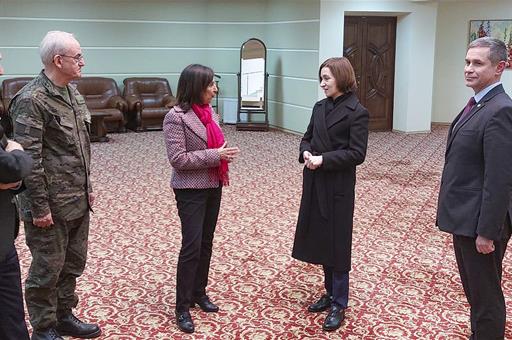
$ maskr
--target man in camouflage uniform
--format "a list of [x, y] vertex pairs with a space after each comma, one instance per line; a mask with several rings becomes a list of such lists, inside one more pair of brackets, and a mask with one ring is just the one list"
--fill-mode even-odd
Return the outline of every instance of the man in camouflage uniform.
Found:
[[76, 280], [83, 272], [86, 262], [89, 226], [89, 213], [93, 200], [90, 178], [90, 143], [88, 131], [90, 123], [90, 114], [82, 97], [69, 81], [81, 77], [81, 68], [85, 65], [79, 43], [70, 33], [54, 31], [47, 33], [40, 46], [40, 54], [45, 69], [16, 95], [10, 106], [10, 113], [13, 118], [15, 138], [34, 159], [34, 170], [25, 180], [26, 190], [20, 197], [21, 212], [25, 227], [26, 241], [32, 255], [32, 261], [25, 287], [25, 297], [33, 330], [32, 339], [62, 339], [61, 334], [81, 338], [94, 338], [102, 334], [98, 325], [83, 323], [72, 314], [72, 308], [77, 306], [78, 298], [75, 292]]

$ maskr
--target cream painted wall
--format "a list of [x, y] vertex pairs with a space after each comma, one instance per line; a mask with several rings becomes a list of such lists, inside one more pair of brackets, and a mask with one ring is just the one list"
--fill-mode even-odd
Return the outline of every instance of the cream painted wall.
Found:
[[317, 85], [315, 73], [317, 68], [319, 27], [319, 0], [288, 0], [284, 1], [268, 0], [266, 19], [270, 24], [266, 25], [265, 39], [269, 52], [269, 60], [267, 72], [269, 73], [269, 111], [273, 114], [269, 115], [269, 124], [291, 131], [302, 133], [306, 130], [313, 106], [316, 100], [316, 89]]
[[[417, 3], [405, 1], [350, 1], [322, 0], [320, 11], [320, 28], [319, 63], [331, 56], [342, 56], [343, 36], [343, 15], [375, 15], [398, 16], [397, 27], [395, 69], [395, 91], [393, 129], [398, 131], [413, 132], [430, 131], [432, 102], [431, 98], [434, 79], [434, 69], [433, 65], [435, 41], [437, 8], [437, 3]], [[319, 91], [319, 99], [324, 95]]]
[[[464, 62], [468, 41], [469, 21], [479, 19], [509, 19], [512, 15], [512, 4], [511, 0], [497, 1], [489, 1], [482, 0], [472, 2], [458, 3], [440, 3], [438, 13], [437, 38], [435, 58], [435, 63], [432, 122], [450, 123], [464, 106], [473, 91], [465, 86], [463, 76]], [[512, 95], [512, 70], [506, 70], [502, 78], [505, 90]]]

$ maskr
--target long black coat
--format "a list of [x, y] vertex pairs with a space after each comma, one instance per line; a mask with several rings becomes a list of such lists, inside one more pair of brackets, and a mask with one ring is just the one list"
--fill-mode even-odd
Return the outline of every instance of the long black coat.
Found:
[[[16, 235], [19, 221], [17, 210], [13, 201], [14, 197], [20, 190], [0, 190], [0, 262], [4, 261], [7, 254], [13, 244], [14, 239]], [[8, 153], [0, 147], [0, 183], [13, 183], [18, 181], [30, 173], [33, 161], [30, 156], [22, 151], [16, 150]]]
[[327, 98], [316, 103], [314, 107], [310, 123], [300, 145], [300, 151], [299, 162], [304, 163], [303, 152], [308, 151], [315, 155], [323, 155], [323, 164], [314, 171], [304, 167], [303, 173], [303, 190], [296, 231], [292, 256], [299, 260], [311, 263], [331, 266], [340, 271], [349, 271], [351, 267], [351, 252], [356, 172], [356, 166], [364, 162], [367, 147], [369, 114], [367, 110], [360, 104], [355, 94], [351, 94], [342, 101], [336, 104], [332, 111], [326, 116]]

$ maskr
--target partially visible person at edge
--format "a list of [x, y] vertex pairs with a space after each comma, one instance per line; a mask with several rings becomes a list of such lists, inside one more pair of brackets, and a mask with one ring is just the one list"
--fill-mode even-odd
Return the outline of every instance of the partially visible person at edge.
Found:
[[25, 297], [33, 331], [32, 340], [61, 339], [65, 335], [81, 338], [94, 338], [102, 334], [99, 325], [81, 322], [71, 311], [78, 305], [78, 297], [75, 291], [77, 278], [83, 273], [86, 263], [89, 228], [89, 213], [94, 200], [90, 179], [90, 142], [89, 138], [90, 114], [82, 97], [69, 81], [81, 77], [81, 69], [85, 65], [80, 44], [69, 32], [51, 31], [46, 34], [40, 45], [40, 54], [44, 69], [13, 98], [10, 108], [14, 129], [14, 137], [34, 159], [35, 166], [32, 172], [25, 180], [27, 190], [20, 195], [21, 214], [24, 221], [26, 241], [32, 255], [32, 261], [25, 285]]
[[464, 292], [470, 306], [471, 340], [488, 340], [505, 339], [506, 307], [501, 285], [503, 259], [512, 231], [512, 100], [505, 92], [500, 80], [507, 63], [507, 48], [503, 41], [487, 37], [475, 40], [469, 44], [465, 60], [464, 76], [466, 86], [472, 88], [474, 94], [464, 109], [460, 111], [450, 126], [445, 155], [445, 161], [440, 188], [436, 223], [440, 230], [452, 234], [455, 256]]
[[193, 64], [186, 67], [181, 73], [177, 88], [177, 102], [164, 119], [163, 129], [168, 157], [173, 170], [170, 184], [174, 192], [181, 224], [182, 243], [177, 266], [176, 301], [176, 321], [180, 330], [187, 333], [194, 333], [194, 325], [189, 309], [197, 304], [205, 312], [217, 312], [219, 309], [206, 294], [213, 239], [221, 202], [222, 187], [228, 185], [228, 164], [236, 158], [239, 153], [238, 147], [228, 147], [218, 122], [218, 117], [209, 104], [217, 92], [213, 69], [197, 64]]
[[323, 323], [323, 331], [333, 331], [340, 327], [345, 317], [345, 311], [348, 306], [349, 290], [349, 272], [351, 268], [351, 251], [356, 175], [356, 166], [364, 161], [367, 148], [369, 113], [359, 102], [355, 93], [356, 83], [354, 71], [348, 59], [341, 57], [328, 59], [319, 67], [319, 76], [320, 86], [327, 97], [315, 104], [309, 124], [300, 144], [299, 162], [306, 164], [303, 170], [303, 189], [292, 255], [297, 260], [323, 265], [325, 293], [307, 309], [311, 312], [329, 311]]
[[[29, 174], [33, 166], [33, 162], [30, 156], [24, 152], [20, 144], [6, 138], [1, 121], [0, 127], [0, 222], [0, 339], [29, 340], [29, 334], [26, 326], [21, 285], [21, 275], [18, 257], [14, 242], [18, 234], [19, 222], [18, 212], [15, 203], [15, 195], [23, 190], [21, 179]], [[4, 71], [0, 63], [0, 77]]]

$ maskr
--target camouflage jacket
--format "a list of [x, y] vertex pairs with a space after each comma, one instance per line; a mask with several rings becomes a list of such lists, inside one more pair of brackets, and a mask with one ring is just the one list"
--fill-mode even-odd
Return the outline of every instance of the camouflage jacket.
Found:
[[84, 100], [73, 85], [67, 85], [69, 98], [65, 98], [60, 94], [58, 89], [42, 71], [38, 76], [17, 93], [10, 104], [9, 111], [13, 120], [14, 130], [14, 137], [32, 157], [34, 161], [34, 167], [32, 173], [23, 180], [27, 189], [19, 198], [22, 218], [27, 221], [31, 221], [33, 217], [42, 217], [51, 212], [53, 218], [68, 220], [76, 219], [84, 215], [90, 208], [87, 195], [92, 191], [90, 181], [90, 141], [89, 137], [90, 115]]

